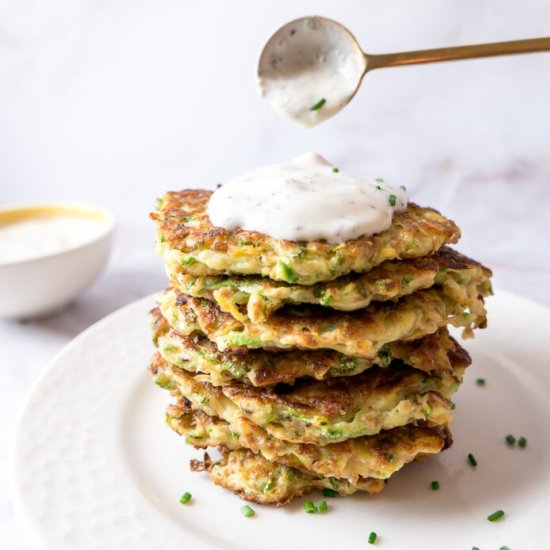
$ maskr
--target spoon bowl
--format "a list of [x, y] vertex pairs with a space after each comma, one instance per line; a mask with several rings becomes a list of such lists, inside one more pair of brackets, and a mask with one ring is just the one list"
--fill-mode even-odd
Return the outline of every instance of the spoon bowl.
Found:
[[262, 94], [276, 111], [307, 126], [312, 126], [332, 116], [342, 109], [352, 98], [360, 86], [361, 80], [366, 71], [366, 57], [352, 33], [338, 22], [318, 16], [297, 19], [288, 23], [279, 29], [268, 41], [262, 50], [258, 65], [258, 82]]

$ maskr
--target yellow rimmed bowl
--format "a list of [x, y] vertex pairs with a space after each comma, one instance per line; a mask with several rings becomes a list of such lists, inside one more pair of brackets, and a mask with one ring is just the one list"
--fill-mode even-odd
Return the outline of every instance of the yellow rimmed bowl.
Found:
[[[10, 234], [14, 238], [10, 246], [19, 246], [18, 228], [24, 229], [24, 222], [64, 217], [73, 218], [83, 218], [98, 224], [95, 228], [80, 240], [73, 238], [71, 244], [60, 244], [57, 251], [49, 252], [41, 252], [39, 247], [32, 248], [32, 244], [21, 239], [21, 247], [30, 246], [30, 250], [24, 250], [20, 258], [12, 258], [0, 251], [0, 317], [16, 319], [28, 319], [51, 315], [63, 309], [78, 297], [99, 275], [105, 266], [109, 257], [115, 225], [114, 215], [105, 208], [89, 204], [70, 202], [57, 202], [53, 203], [12, 206], [0, 208], [0, 229], [9, 228]], [[44, 239], [49, 238], [47, 231], [48, 224], [44, 224]]]

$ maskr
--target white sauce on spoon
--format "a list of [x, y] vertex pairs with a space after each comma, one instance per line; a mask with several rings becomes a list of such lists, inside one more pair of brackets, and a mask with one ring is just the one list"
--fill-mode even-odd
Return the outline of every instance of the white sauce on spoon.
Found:
[[86, 216], [55, 215], [50, 216], [31, 218], [11, 223], [0, 225], [0, 264], [27, 260], [45, 256], [67, 250], [86, 243], [99, 236], [106, 229], [106, 221]]
[[277, 239], [296, 241], [326, 240], [331, 243], [337, 243], [384, 231], [391, 225], [393, 212], [406, 210], [408, 199], [404, 188], [390, 186], [379, 178], [352, 175], [334, 167], [319, 155], [307, 152], [287, 164], [270, 165], [239, 176], [229, 181], [213, 193], [208, 204], [208, 214], [213, 225], [229, 230], [242, 229], [260, 232]]
[[311, 127], [331, 117], [339, 111], [350, 101], [359, 85], [366, 66], [366, 59], [354, 38], [345, 28], [333, 21], [318, 17], [298, 19], [280, 28], [267, 43], [260, 58], [258, 71], [260, 92], [277, 112], [306, 126]]

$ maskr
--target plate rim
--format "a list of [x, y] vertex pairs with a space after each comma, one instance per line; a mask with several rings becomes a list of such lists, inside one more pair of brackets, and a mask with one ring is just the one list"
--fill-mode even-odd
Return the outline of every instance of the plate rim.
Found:
[[43, 382], [50, 374], [60, 359], [89, 334], [114, 318], [124, 315], [128, 310], [139, 309], [149, 302], [153, 305], [157, 291], [146, 296], [133, 301], [111, 312], [99, 319], [83, 330], [66, 343], [46, 364], [43, 370], [38, 377], [32, 384], [21, 404], [15, 418], [9, 443], [8, 456], [9, 497], [11, 501], [14, 513], [20, 532], [31, 547], [40, 550], [54, 550], [44, 540], [40, 538], [32, 522], [32, 517], [25, 512], [24, 497], [18, 486], [17, 462], [16, 457], [18, 440], [23, 429], [23, 419], [30, 403], [31, 403]]

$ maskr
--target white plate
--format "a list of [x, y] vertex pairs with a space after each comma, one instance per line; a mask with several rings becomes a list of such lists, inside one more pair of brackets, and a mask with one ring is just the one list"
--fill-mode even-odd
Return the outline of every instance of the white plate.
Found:
[[[15, 439], [13, 459], [13, 498], [24, 530], [37, 548], [49, 550], [128, 550], [227, 548], [243, 549], [368, 548], [367, 537], [372, 530], [380, 535], [376, 546], [384, 549], [467, 550], [475, 545], [484, 550], [507, 545], [513, 550], [550, 548], [550, 311], [541, 306], [504, 292], [488, 300], [490, 327], [466, 344], [475, 360], [458, 395], [453, 447], [438, 457], [408, 466], [391, 480], [385, 492], [377, 497], [359, 496], [331, 499], [328, 514], [307, 515], [300, 501], [284, 508], [255, 505], [256, 517], [247, 520], [240, 512], [242, 500], [210, 482], [205, 474], [189, 472], [188, 459], [202, 456], [164, 425], [164, 408], [170, 397], [153, 384], [145, 369], [152, 350], [147, 311], [154, 305], [151, 296], [116, 312], [82, 333], [59, 354], [33, 389], [22, 414]], [[508, 448], [503, 439], [509, 433], [528, 437], [528, 449]], [[485, 517], [499, 508], [506, 512], [505, 519], [491, 524]], [[178, 499], [185, 490], [194, 494], [191, 506], [181, 506]], [[472, 451], [479, 464], [474, 470], [465, 459]], [[441, 483], [439, 492], [429, 489], [432, 479]], [[486, 387], [476, 386], [476, 377], [486, 378]], [[322, 500], [320, 492], [308, 498]]]

